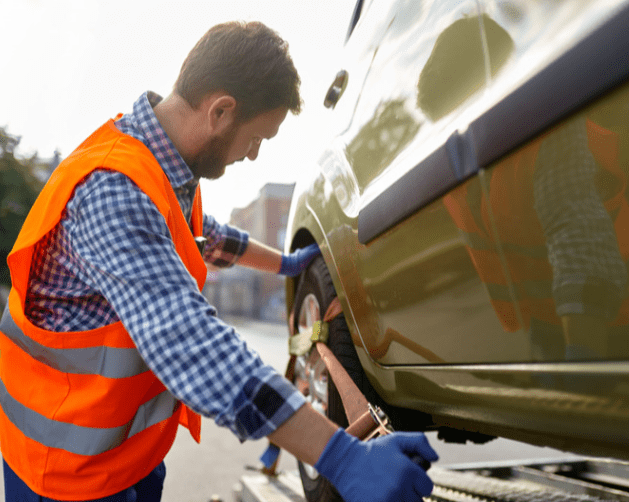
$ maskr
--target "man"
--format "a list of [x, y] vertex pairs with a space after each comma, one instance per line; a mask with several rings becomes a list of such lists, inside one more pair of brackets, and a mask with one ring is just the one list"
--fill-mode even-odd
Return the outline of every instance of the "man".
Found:
[[[186, 58], [172, 94], [163, 100], [152, 92], [142, 95], [131, 112], [100, 127], [54, 172], [27, 219], [9, 258], [13, 289], [0, 325], [0, 430], [7, 500], [118, 500], [160, 501], [164, 473], [163, 459], [172, 444], [179, 422], [199, 441], [200, 414], [211, 418], [244, 440], [268, 436], [272, 442], [314, 466], [335, 485], [345, 500], [419, 500], [433, 488], [425, 472], [408, 458], [417, 455], [431, 462], [437, 458], [422, 434], [395, 434], [366, 444], [356, 440], [312, 409], [289, 382], [250, 352], [232, 328], [222, 323], [200, 293], [208, 263], [220, 266], [238, 264], [288, 275], [298, 275], [318, 252], [316, 245], [286, 256], [201, 213], [197, 180], [222, 176], [226, 165], [245, 158], [256, 159], [262, 140], [274, 137], [288, 112], [300, 112], [299, 79], [283, 40], [261, 23], [229, 23], [211, 28]], [[201, 255], [193, 235], [209, 241]]]

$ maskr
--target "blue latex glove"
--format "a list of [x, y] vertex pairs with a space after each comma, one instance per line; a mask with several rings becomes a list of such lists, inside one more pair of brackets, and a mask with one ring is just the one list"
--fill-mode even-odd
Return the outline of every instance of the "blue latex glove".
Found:
[[320, 252], [318, 245], [315, 243], [295, 251], [288, 255], [283, 255], [282, 258], [279, 274], [292, 277], [299, 275]]
[[260, 458], [260, 460], [267, 469], [270, 469], [277, 460], [281, 451], [279, 447], [274, 444], [270, 443], [266, 450], [265, 450]]
[[417, 502], [432, 492], [433, 484], [426, 472], [410, 459], [418, 456], [427, 461], [432, 462], [438, 459], [436, 452], [431, 448], [424, 434], [397, 432], [365, 442], [349, 435], [341, 427], [331, 438], [314, 467], [333, 484], [346, 502], [363, 502], [367, 500], [375, 502], [395, 501], [406, 502]]

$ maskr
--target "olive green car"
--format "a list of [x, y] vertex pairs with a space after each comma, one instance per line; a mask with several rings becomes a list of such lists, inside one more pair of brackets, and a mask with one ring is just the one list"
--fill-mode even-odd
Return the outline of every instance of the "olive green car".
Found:
[[[398, 429], [437, 430], [445, 440], [482, 442], [495, 435], [586, 454], [629, 459], [629, 207], [628, 201], [629, 143], [629, 1], [553, 0], [359, 0], [337, 68], [331, 68], [330, 89], [321, 89], [321, 112], [316, 127], [322, 147], [316, 158], [304, 159], [302, 168], [310, 174], [296, 184], [287, 232], [287, 251], [317, 242], [323, 253], [305, 273], [287, 283], [287, 306], [298, 333], [322, 318], [333, 297], [338, 296], [344, 313], [329, 323], [329, 345], [370, 400], [382, 406]], [[336, 392], [316, 358], [303, 349], [295, 352], [293, 377], [317, 408], [343, 425], [344, 415]], [[302, 465], [302, 477], [310, 501], [331, 498], [314, 470]]]

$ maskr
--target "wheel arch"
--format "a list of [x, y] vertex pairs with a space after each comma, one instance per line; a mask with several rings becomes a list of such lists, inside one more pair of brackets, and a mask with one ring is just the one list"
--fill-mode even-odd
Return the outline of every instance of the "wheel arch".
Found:
[[[295, 232], [290, 245], [290, 251], [305, 247], [316, 242], [320, 247], [322, 255], [325, 262], [346, 315], [350, 313], [349, 306], [345, 300], [343, 284], [339, 276], [332, 250], [328, 241], [322, 230], [316, 225], [314, 231], [309, 227], [301, 227]], [[290, 313], [294, 307], [295, 294], [303, 276], [303, 273], [296, 277], [287, 277], [285, 282], [286, 294], [286, 303], [287, 313]]]
[[[291, 241], [290, 248], [291, 252], [317, 242], [316, 238], [313, 235], [308, 229], [301, 227], [294, 235]], [[286, 305], [287, 313], [290, 313], [294, 307], [295, 293], [297, 289], [301, 275], [294, 277], [286, 277], [285, 285], [286, 291]], [[287, 320], [290, 324], [290, 319]]]

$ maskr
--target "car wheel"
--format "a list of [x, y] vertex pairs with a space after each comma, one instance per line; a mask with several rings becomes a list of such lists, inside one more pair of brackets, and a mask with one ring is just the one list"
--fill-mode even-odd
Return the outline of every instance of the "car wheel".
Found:
[[[310, 352], [296, 359], [294, 367], [294, 382], [314, 408], [327, 416], [340, 426], [347, 427], [348, 423], [340, 396], [333, 382], [328, 376], [327, 370], [314, 347]], [[318, 256], [311, 264], [300, 281], [295, 297], [295, 332], [300, 332], [312, 326], [315, 321], [322, 320], [328, 307], [337, 294], [324, 260]], [[369, 401], [375, 392], [367, 380], [358, 358], [344, 315], [341, 314], [328, 323], [329, 338], [328, 346], [360, 389], [364, 392]], [[299, 470], [306, 498], [310, 502], [333, 502], [342, 501], [341, 497], [328, 480], [321, 476], [312, 466], [299, 462]]]

